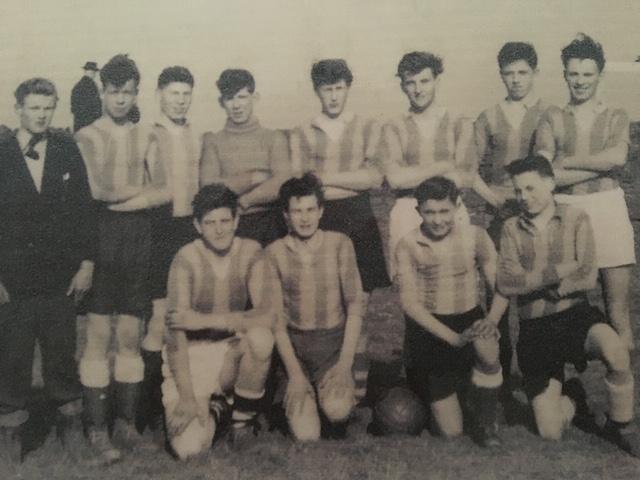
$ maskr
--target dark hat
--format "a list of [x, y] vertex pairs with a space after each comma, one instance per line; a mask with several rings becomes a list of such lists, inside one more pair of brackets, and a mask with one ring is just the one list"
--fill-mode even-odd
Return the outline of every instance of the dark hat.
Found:
[[87, 61], [84, 66], [83, 69], [86, 70], [99, 71], [99, 69], [96, 62], [91, 61]]

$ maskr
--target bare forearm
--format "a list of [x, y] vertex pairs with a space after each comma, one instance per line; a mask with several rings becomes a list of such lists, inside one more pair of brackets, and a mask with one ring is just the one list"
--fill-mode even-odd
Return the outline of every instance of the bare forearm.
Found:
[[185, 332], [180, 330], [170, 330], [168, 339], [167, 352], [169, 367], [173, 375], [180, 398], [187, 400], [194, 400], [195, 396], [191, 379], [188, 352], [188, 343]]
[[475, 192], [486, 202], [490, 205], [497, 208], [499, 203], [498, 197], [495, 194], [482, 178], [480, 175], [476, 174], [473, 183], [472, 187]]
[[241, 196], [240, 201], [241, 205], [246, 208], [256, 205], [266, 204], [275, 201], [278, 197], [279, 190], [282, 184], [289, 178], [289, 174], [282, 174], [273, 176], [255, 187]]
[[508, 307], [509, 303], [509, 299], [496, 291], [494, 294], [491, 306], [486, 318], [497, 326]]
[[378, 188], [382, 183], [382, 175], [374, 169], [369, 169], [363, 168], [358, 170], [347, 172], [326, 172], [321, 174], [321, 179], [324, 186], [329, 186], [359, 191], [365, 191], [374, 188]]
[[446, 174], [455, 170], [454, 164], [447, 162], [436, 162], [428, 166], [419, 166], [403, 167], [395, 169], [387, 173], [386, 177], [389, 184], [393, 189], [399, 189], [414, 188], [426, 179]]
[[565, 158], [562, 164], [565, 169], [569, 169], [588, 170], [598, 172], [606, 172], [616, 168], [622, 167], [626, 163], [628, 151], [628, 145], [625, 143], [619, 143], [619, 144], [592, 155], [579, 155]]
[[362, 327], [362, 316], [349, 316], [346, 321], [345, 330], [342, 347], [338, 361], [349, 368], [353, 365], [356, 350]]
[[276, 329], [274, 336], [277, 348], [286, 370], [289, 378], [297, 376], [304, 376], [304, 373], [297, 358], [290, 339], [286, 329]]

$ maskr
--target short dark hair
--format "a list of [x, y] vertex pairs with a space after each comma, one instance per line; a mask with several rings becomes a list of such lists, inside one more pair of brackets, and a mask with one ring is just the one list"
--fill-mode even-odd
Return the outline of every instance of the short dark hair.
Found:
[[324, 59], [312, 64], [311, 77], [314, 89], [318, 89], [320, 86], [327, 85], [331, 85], [337, 83], [341, 80], [344, 80], [349, 87], [352, 83], [354, 78], [352, 73], [345, 60], [343, 59]]
[[220, 75], [216, 83], [222, 99], [227, 99], [231, 98], [244, 88], [247, 88], [250, 93], [255, 92], [255, 80], [252, 74], [248, 70], [242, 69], [225, 69]]
[[523, 59], [534, 71], [537, 67], [538, 59], [536, 51], [532, 44], [524, 42], [506, 42], [500, 50], [497, 57], [499, 68], [501, 69], [510, 64]]
[[396, 77], [397, 76], [403, 79], [406, 74], [414, 75], [427, 68], [431, 69], [433, 76], [436, 77], [444, 72], [443, 62], [442, 58], [434, 54], [423, 51], [414, 51], [404, 55], [398, 65]]
[[600, 72], [604, 69], [605, 63], [605, 58], [603, 49], [600, 43], [597, 42], [589, 36], [583, 33], [578, 33], [574, 40], [568, 45], [562, 49], [561, 58], [564, 66], [566, 69], [569, 60], [573, 58], [582, 59], [591, 59], [595, 61]]
[[193, 210], [193, 216], [197, 221], [201, 221], [203, 217], [211, 211], [220, 208], [229, 208], [235, 218], [237, 213], [238, 201], [238, 195], [223, 184], [215, 183], [202, 187], [199, 191], [192, 202]]
[[100, 80], [105, 89], [108, 83], [117, 88], [122, 87], [128, 80], [133, 80], [136, 87], [138, 87], [140, 80], [140, 74], [138, 69], [136, 63], [125, 54], [118, 54], [111, 58], [103, 67], [100, 72]]
[[279, 190], [278, 201], [284, 213], [288, 211], [291, 198], [308, 196], [313, 195], [317, 198], [318, 206], [322, 206], [324, 203], [324, 195], [321, 182], [312, 172], [307, 172], [301, 177], [293, 177], [283, 183]]
[[32, 94], [50, 96], [54, 96], [57, 103], [58, 97], [56, 87], [50, 80], [44, 78], [36, 77], [24, 81], [18, 86], [14, 94], [17, 104], [22, 106], [27, 95]]
[[451, 180], [442, 176], [436, 176], [423, 181], [414, 191], [414, 197], [417, 201], [418, 207], [429, 199], [438, 200], [443, 200], [448, 199], [454, 204], [456, 204], [459, 194], [459, 190], [455, 183]]
[[190, 71], [186, 67], [180, 66], [173, 66], [163, 69], [158, 78], [158, 84], [157, 82], [158, 89], [162, 89], [169, 84], [174, 82], [185, 83], [193, 87], [195, 82], [193, 77]]
[[537, 172], [541, 177], [554, 178], [554, 172], [551, 163], [544, 157], [540, 155], [533, 155], [520, 159], [514, 161], [505, 167], [505, 169], [511, 177], [528, 172]]

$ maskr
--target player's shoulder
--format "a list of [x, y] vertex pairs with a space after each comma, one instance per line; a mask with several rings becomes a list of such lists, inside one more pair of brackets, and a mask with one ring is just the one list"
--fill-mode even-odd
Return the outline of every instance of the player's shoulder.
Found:
[[560, 203], [556, 205], [556, 214], [563, 220], [567, 223], [573, 224], [580, 223], [585, 221], [588, 222], [590, 221], [589, 216], [586, 211], [579, 207], [574, 205]]
[[6, 145], [7, 143], [15, 141], [15, 135], [13, 130], [8, 127], [4, 125], [0, 125], [0, 144], [2, 145]]
[[254, 256], [260, 253], [262, 250], [260, 243], [255, 240], [247, 238], [241, 237], [236, 237], [236, 241], [238, 242], [239, 246], [238, 250], [241, 255], [249, 255]]
[[63, 143], [67, 143], [74, 142], [73, 135], [69, 130], [61, 128], [50, 128], [48, 132], [49, 138], [55, 142]]
[[174, 258], [174, 264], [192, 265], [198, 262], [201, 257], [199, 252], [200, 248], [203, 248], [201, 239], [195, 239], [180, 248], [176, 254]]
[[329, 230], [322, 230], [322, 234], [324, 237], [324, 241], [327, 245], [331, 246], [335, 246], [337, 248], [343, 247], [346, 244], [352, 244], [351, 240], [345, 233]]

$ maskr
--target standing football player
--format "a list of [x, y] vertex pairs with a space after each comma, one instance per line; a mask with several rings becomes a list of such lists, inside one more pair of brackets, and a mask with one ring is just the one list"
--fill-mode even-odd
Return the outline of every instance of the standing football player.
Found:
[[324, 195], [321, 184], [313, 174], [308, 173], [299, 178], [295, 177], [285, 182], [280, 189], [280, 201], [290, 229], [290, 234], [267, 247], [267, 255], [276, 273], [273, 294], [278, 317], [275, 329], [275, 341], [287, 375], [286, 392], [284, 396], [285, 410], [291, 432], [297, 441], [313, 441], [321, 437], [343, 438], [346, 433], [346, 425], [356, 401], [353, 371], [357, 344], [363, 320], [365, 299], [353, 244], [347, 236], [339, 232], [323, 230], [319, 228], [324, 209]]
[[460, 206], [458, 189], [453, 181], [444, 177], [436, 176], [422, 182], [415, 190], [416, 207], [423, 223], [401, 239], [396, 250], [397, 279], [402, 307], [405, 314], [405, 355], [407, 378], [410, 386], [431, 409], [436, 426], [442, 435], [449, 438], [461, 435], [463, 431], [463, 418], [459, 393], [470, 375], [472, 387], [470, 397], [473, 404], [475, 427], [473, 431], [476, 441], [483, 446], [499, 446], [500, 441], [497, 435], [496, 412], [499, 388], [503, 381], [499, 358], [497, 324], [507, 305], [507, 300], [498, 294], [487, 317], [479, 304], [477, 270], [481, 271], [490, 292], [495, 288], [496, 263], [497, 255], [492, 241], [483, 228], [455, 221], [457, 210]]
[[200, 186], [217, 182], [222, 183], [239, 195], [240, 221], [237, 232], [238, 236], [254, 239], [264, 246], [286, 234], [286, 227], [274, 203], [277, 197], [279, 186], [290, 176], [289, 155], [284, 133], [262, 127], [254, 113], [254, 104], [259, 98], [259, 94], [255, 90], [255, 79], [249, 71], [242, 69], [227, 69], [222, 72], [216, 84], [220, 92], [219, 103], [226, 113], [227, 117], [225, 126], [219, 133], [208, 132], [204, 134], [200, 171]]
[[497, 278], [498, 291], [507, 296], [517, 295], [520, 325], [517, 353], [526, 393], [529, 397], [538, 431], [542, 437], [557, 440], [572, 420], [583, 423], [589, 414], [584, 392], [579, 383], [564, 383], [564, 368], [566, 363], [573, 363], [579, 371], [584, 371], [589, 359], [601, 359], [607, 370], [604, 381], [609, 401], [609, 411], [604, 433], [622, 449], [635, 456], [640, 456], [640, 439], [634, 420], [634, 377], [630, 367], [630, 357], [624, 341], [606, 321], [600, 310], [589, 305], [586, 292], [595, 286], [597, 274], [596, 246], [589, 216], [578, 207], [554, 202], [554, 172], [548, 160], [540, 156], [514, 161], [506, 167], [512, 179], [522, 213], [507, 220], [502, 230]]
[[143, 312], [148, 308], [149, 298], [147, 285], [151, 244], [151, 221], [145, 206], [130, 212], [113, 211], [108, 207], [131, 199], [142, 192], [145, 175], [145, 156], [148, 146], [149, 136], [146, 130], [128, 121], [128, 115], [136, 100], [140, 76], [135, 62], [124, 55], [116, 55], [100, 71], [104, 116], [77, 132], [76, 137], [87, 169], [93, 197], [98, 205], [98, 248], [93, 287], [89, 301], [86, 345], [79, 365], [80, 379], [84, 387], [85, 412], [88, 423], [88, 434], [95, 451], [108, 464], [121, 458], [120, 450], [112, 445], [107, 428], [107, 414], [109, 403], [109, 386], [111, 377], [108, 354], [111, 341], [111, 318], [116, 317], [116, 351], [114, 368], [116, 417], [114, 436], [121, 448], [132, 448], [140, 439], [135, 426], [135, 417], [145, 366], [140, 353], [140, 337]]
[[[587, 35], [581, 34], [563, 49], [561, 57], [564, 67], [564, 76], [570, 95], [570, 101], [564, 108], [552, 107], [545, 114], [541, 120], [536, 137], [536, 151], [553, 163], [558, 188], [557, 202], [578, 206], [590, 216], [596, 244], [596, 262], [601, 278], [604, 302], [607, 316], [629, 350], [634, 348], [633, 334], [630, 323], [630, 288], [632, 267], [635, 263], [634, 235], [619, 178], [627, 159], [629, 144], [629, 118], [624, 110], [607, 106], [597, 95], [599, 84], [603, 74], [605, 59], [602, 46]], [[610, 238], [615, 231], [615, 242]]]
[[72, 137], [64, 132], [50, 128], [58, 98], [54, 83], [42, 78], [32, 78], [21, 83], [15, 92], [16, 110], [21, 125], [15, 132], [0, 127], [0, 249], [0, 394], [0, 457], [13, 462], [20, 459], [21, 437], [28, 414], [26, 407], [30, 394], [35, 342], [39, 343], [42, 354], [43, 378], [47, 396], [57, 408], [56, 424], [59, 438], [65, 443], [71, 430], [80, 431], [81, 391], [75, 358], [76, 330], [74, 301], [78, 301], [91, 288], [95, 253], [95, 222], [90, 188], [81, 155]]
[[[522, 42], [507, 42], [499, 52], [497, 58], [501, 78], [508, 94], [504, 100], [482, 112], [474, 124], [475, 138], [479, 157], [479, 171], [474, 183], [474, 189], [486, 202], [485, 212], [489, 235], [498, 247], [502, 225], [506, 219], [520, 212], [515, 196], [512, 183], [504, 167], [515, 160], [526, 157], [531, 152], [536, 128], [542, 115], [549, 106], [535, 92], [535, 82], [538, 72], [538, 60], [536, 51], [531, 44]], [[508, 314], [500, 322], [500, 353], [504, 379], [502, 401], [508, 423], [516, 420], [512, 414], [514, 402], [511, 392], [510, 374], [513, 351], [511, 341]]]
[[259, 244], [253, 240], [235, 236], [239, 223], [238, 196], [222, 184], [213, 184], [202, 188], [193, 201], [194, 225], [201, 237], [181, 248], [173, 261], [169, 272], [167, 321], [168, 331], [162, 390], [170, 442], [179, 458], [184, 459], [207, 451], [211, 446], [216, 429], [220, 428], [227, 405], [224, 394], [233, 393], [233, 407], [229, 437], [234, 448], [251, 440], [260, 428], [257, 417], [263, 395], [274, 343], [272, 331], [274, 317], [270, 300], [271, 276]]
[[[140, 194], [124, 202], [110, 206], [110, 210], [123, 212], [154, 208], [153, 215], [150, 285], [153, 310], [142, 345], [142, 355], [145, 363], [144, 386], [139, 412], [138, 427], [143, 429], [147, 424], [158, 434], [162, 432], [162, 405], [160, 387], [162, 380], [161, 357], [165, 328], [167, 278], [171, 262], [180, 248], [194, 239], [196, 234], [192, 219], [192, 201], [198, 189], [199, 159], [202, 141], [186, 118], [191, 104], [194, 80], [190, 71], [181, 65], [164, 68], [158, 78], [157, 91], [161, 114], [153, 126], [146, 161], [150, 176], [150, 182]], [[162, 435], [155, 436], [161, 445]]]
[[[388, 287], [390, 282], [385, 263], [383, 248], [378, 226], [370, 204], [369, 191], [382, 185], [382, 177], [373, 164], [380, 138], [380, 128], [376, 121], [363, 118], [346, 110], [347, 100], [354, 76], [343, 59], [326, 59], [315, 63], [311, 70], [311, 78], [315, 92], [319, 99], [322, 111], [310, 122], [294, 129], [290, 136], [292, 170], [298, 174], [309, 171], [314, 172], [322, 182], [325, 197], [324, 212], [320, 221], [320, 229], [337, 231], [347, 235], [353, 244], [365, 294], [365, 313], [369, 296], [374, 289]], [[366, 354], [366, 328], [363, 329], [356, 357], [356, 394], [360, 400], [365, 395], [368, 370]]]

